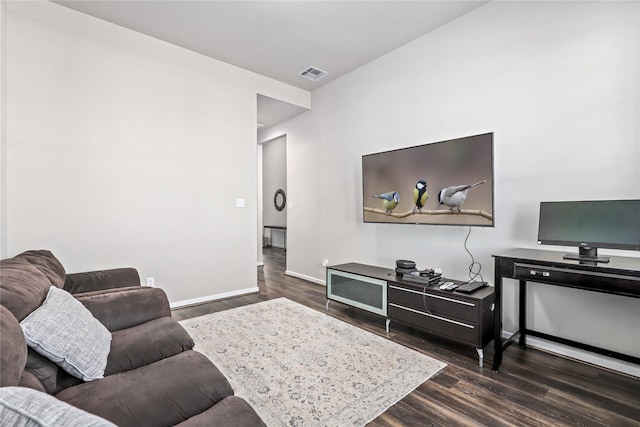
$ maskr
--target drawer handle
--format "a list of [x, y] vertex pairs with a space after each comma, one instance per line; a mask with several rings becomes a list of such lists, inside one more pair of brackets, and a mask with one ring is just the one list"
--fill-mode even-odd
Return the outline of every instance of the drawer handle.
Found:
[[542, 275], [544, 277], [550, 277], [550, 273], [546, 271], [540, 272], [539, 272], [535, 270], [530, 270], [530, 275], [534, 276], [538, 275]]
[[389, 305], [397, 308], [403, 310], [412, 312], [421, 315], [439, 320], [450, 323], [465, 327], [471, 329], [475, 329], [475, 326], [450, 319], [425, 312], [423, 312], [406, 307], [393, 303], [389, 303]]

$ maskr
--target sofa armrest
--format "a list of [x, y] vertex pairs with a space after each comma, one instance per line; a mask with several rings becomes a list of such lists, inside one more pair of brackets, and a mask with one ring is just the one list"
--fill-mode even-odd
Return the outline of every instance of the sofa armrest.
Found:
[[136, 286], [109, 291], [100, 291], [73, 295], [111, 332], [135, 326], [162, 317], [171, 317], [170, 306], [165, 292], [159, 288]]
[[67, 274], [63, 289], [73, 294], [108, 289], [135, 286], [140, 286], [140, 278], [136, 268], [117, 268], [119, 269], [102, 270], [96, 271]]

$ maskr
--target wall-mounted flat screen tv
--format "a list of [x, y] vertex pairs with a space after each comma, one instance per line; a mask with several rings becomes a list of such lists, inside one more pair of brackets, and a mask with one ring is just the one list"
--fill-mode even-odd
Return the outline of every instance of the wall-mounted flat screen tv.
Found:
[[361, 156], [362, 157], [363, 219], [365, 223], [394, 223], [476, 226], [494, 227], [493, 132]]

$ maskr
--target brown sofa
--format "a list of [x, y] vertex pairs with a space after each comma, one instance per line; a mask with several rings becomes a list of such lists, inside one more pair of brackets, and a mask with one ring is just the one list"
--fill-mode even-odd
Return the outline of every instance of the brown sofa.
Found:
[[[193, 350], [194, 342], [185, 330], [171, 315], [166, 294], [159, 288], [141, 287], [137, 270], [129, 268], [67, 275], [61, 263], [48, 251], [39, 250], [26, 252], [0, 262], [0, 424], [4, 425], [24, 409], [16, 408], [14, 392], [26, 391], [22, 387], [55, 397], [55, 402], [64, 402], [87, 413], [96, 415], [119, 426], [209, 426], [213, 425], [260, 426], [265, 425], [248, 403], [236, 396], [227, 380], [208, 358]], [[86, 381], [70, 374], [55, 363], [27, 346], [20, 323], [43, 304], [52, 285], [72, 294], [112, 334], [103, 378]], [[34, 401], [30, 394], [26, 401]]]

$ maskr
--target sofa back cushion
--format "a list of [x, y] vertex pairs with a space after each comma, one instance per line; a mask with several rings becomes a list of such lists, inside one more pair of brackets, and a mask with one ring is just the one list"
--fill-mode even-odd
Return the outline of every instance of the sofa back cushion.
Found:
[[27, 356], [27, 345], [21, 328], [17, 320], [11, 312], [5, 307], [0, 305], [0, 386], [2, 387], [18, 385], [22, 376], [26, 364]]
[[43, 385], [34, 374], [30, 372], [26, 368], [22, 375], [20, 381], [18, 385], [21, 387], [30, 388], [38, 391], [45, 392], [46, 391]]
[[[62, 369], [55, 363], [29, 348], [27, 355], [27, 361], [25, 369], [25, 374], [27, 373], [34, 377], [41, 385], [42, 388], [49, 394], [55, 394], [64, 389], [75, 385], [82, 384], [82, 380], [73, 376]], [[24, 374], [19, 386], [32, 387], [30, 388], [41, 389], [37, 386], [35, 387], [24, 383], [27, 379]]]
[[63, 287], [66, 279], [66, 273], [64, 267], [56, 257], [49, 250], [30, 250], [17, 255], [15, 258], [26, 260], [47, 277], [51, 285], [61, 288]]
[[0, 261], [0, 301], [15, 317], [20, 322], [28, 315], [42, 304], [52, 284], [45, 274], [25, 259], [21, 258], [11, 258]]

